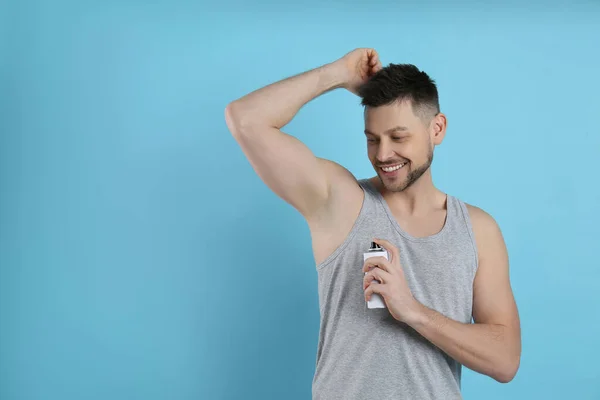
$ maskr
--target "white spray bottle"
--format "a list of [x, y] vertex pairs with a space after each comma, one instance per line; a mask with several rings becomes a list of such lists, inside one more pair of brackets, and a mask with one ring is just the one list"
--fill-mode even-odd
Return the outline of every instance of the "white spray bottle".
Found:
[[[371, 257], [382, 256], [389, 260], [388, 252], [376, 243], [372, 241], [370, 247], [364, 254], [364, 261]], [[367, 303], [369, 309], [378, 308], [386, 308], [385, 302], [379, 293], [372, 293], [370, 300]], [[380, 283], [377, 279], [373, 281]]]

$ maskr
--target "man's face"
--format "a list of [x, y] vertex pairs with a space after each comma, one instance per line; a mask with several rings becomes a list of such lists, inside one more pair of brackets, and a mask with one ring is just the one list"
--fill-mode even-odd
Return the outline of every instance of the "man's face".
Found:
[[433, 160], [433, 154], [434, 144], [439, 144], [443, 135], [443, 125], [442, 130], [442, 135], [435, 135], [436, 129], [440, 132], [440, 125], [433, 120], [428, 127], [422, 119], [414, 113], [410, 102], [406, 101], [400, 104], [394, 104], [373, 108], [368, 106], [365, 111], [365, 133], [367, 140], [368, 156], [382, 183], [388, 191], [399, 192], [405, 190], [427, 172]]

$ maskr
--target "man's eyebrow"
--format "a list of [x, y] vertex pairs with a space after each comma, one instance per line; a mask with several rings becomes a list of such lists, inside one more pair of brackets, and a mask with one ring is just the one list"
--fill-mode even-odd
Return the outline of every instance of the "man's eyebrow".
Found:
[[[388, 134], [399, 131], [408, 131], [408, 128], [404, 126], [398, 126], [394, 127], [385, 131], [385, 132], [383, 133]], [[375, 135], [375, 134], [367, 129], [366, 130], [365, 128], [364, 133], [367, 134]]]

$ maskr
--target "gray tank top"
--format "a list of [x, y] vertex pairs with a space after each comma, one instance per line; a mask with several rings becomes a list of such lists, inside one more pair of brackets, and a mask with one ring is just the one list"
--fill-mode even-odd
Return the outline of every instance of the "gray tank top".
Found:
[[411, 236], [400, 227], [382, 196], [368, 179], [358, 180], [365, 195], [360, 213], [345, 241], [326, 259], [317, 265], [320, 324], [315, 370], [312, 386], [312, 400], [420, 399], [461, 399], [461, 365], [447, 355], [409, 326], [394, 319], [386, 308], [368, 309], [362, 288], [363, 276], [363, 253], [367, 251], [372, 238], [377, 237], [388, 240], [398, 248], [403, 269], [410, 288], [416, 300], [450, 318], [465, 323], [471, 323], [473, 282], [478, 259], [468, 212], [464, 202], [447, 194], [447, 217], [443, 227], [436, 235], [420, 238]]

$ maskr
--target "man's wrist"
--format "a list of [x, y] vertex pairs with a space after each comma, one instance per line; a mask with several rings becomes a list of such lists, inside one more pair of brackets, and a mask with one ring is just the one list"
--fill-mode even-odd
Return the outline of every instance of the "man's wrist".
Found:
[[422, 326], [426, 324], [428, 320], [426, 312], [426, 308], [418, 300], [414, 299], [413, 303], [406, 315], [404, 322], [415, 329]]
[[323, 65], [321, 68], [321, 84], [326, 88], [325, 91], [327, 91], [340, 88], [344, 88], [346, 84], [346, 79], [343, 68], [341, 68], [338, 62], [333, 62]]

